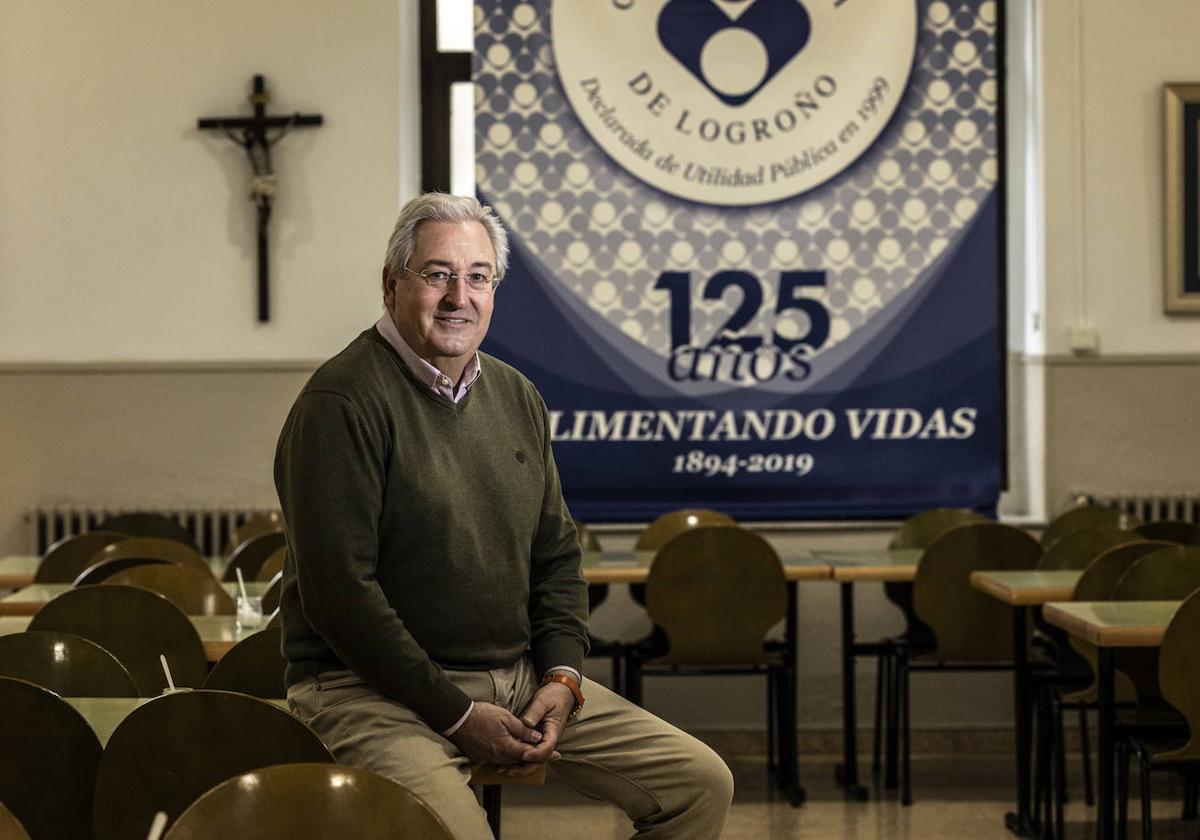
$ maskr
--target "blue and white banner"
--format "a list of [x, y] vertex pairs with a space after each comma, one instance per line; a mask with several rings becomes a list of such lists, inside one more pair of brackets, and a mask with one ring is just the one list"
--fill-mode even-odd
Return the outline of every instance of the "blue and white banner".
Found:
[[642, 520], [679, 507], [713, 507], [742, 519], [893, 518], [938, 505], [994, 508], [1000, 489], [1003, 446], [1001, 282], [999, 5], [987, 0], [476, 0], [477, 183], [480, 197], [498, 211], [512, 234], [513, 254], [484, 349], [520, 368], [541, 389], [551, 411], [555, 452], [571, 510], [585, 520]]

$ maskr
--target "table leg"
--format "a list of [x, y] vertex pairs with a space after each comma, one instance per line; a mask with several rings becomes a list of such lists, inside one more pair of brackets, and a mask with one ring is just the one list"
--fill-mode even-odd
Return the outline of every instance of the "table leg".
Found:
[[1017, 809], [1016, 813], [1009, 812], [1005, 816], [1006, 828], [1019, 837], [1033, 837], [1036, 833], [1031, 816], [1031, 782], [1030, 778], [1033, 707], [1027, 650], [1027, 633], [1028, 607], [1015, 605], [1013, 619], [1013, 648]]
[[1099, 823], [1098, 840], [1113, 840], [1115, 828], [1114, 813], [1114, 728], [1115, 724], [1114, 647], [1098, 647], [1098, 699], [1099, 703], [1098, 768], [1099, 773], [1097, 818]]
[[854, 591], [852, 582], [841, 582], [840, 586], [842, 653], [843, 726], [843, 760], [835, 769], [835, 778], [848, 796], [864, 802], [868, 797], [867, 788], [859, 783], [858, 772], [856, 689], [856, 656], [854, 622]]
[[800, 783], [798, 761], [798, 734], [797, 730], [798, 714], [798, 666], [797, 662], [798, 646], [798, 583], [793, 581], [788, 588], [787, 616], [785, 634], [786, 660], [788, 664], [783, 679], [784, 683], [781, 701], [783, 713], [780, 717], [779, 762], [778, 778], [792, 805], [801, 806], [806, 798], [806, 792]]

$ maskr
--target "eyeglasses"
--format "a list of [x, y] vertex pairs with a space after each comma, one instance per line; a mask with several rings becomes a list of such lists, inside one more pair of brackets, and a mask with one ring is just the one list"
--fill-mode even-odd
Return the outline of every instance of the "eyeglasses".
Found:
[[[458, 281], [460, 276], [443, 270], [438, 270], [427, 272], [420, 272], [403, 265], [404, 270], [421, 277], [429, 287], [439, 291], [445, 291]], [[469, 290], [479, 292], [494, 290], [499, 280], [486, 272], [472, 272], [461, 276], [465, 282]]]

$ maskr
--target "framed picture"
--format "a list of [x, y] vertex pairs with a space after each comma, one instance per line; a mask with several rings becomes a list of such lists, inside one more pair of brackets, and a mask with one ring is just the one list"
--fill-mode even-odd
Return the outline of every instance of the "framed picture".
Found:
[[1200, 314], [1200, 83], [1168, 84], [1164, 86], [1165, 112], [1165, 234], [1164, 275], [1165, 289], [1164, 308], [1167, 313], [1187, 313]]

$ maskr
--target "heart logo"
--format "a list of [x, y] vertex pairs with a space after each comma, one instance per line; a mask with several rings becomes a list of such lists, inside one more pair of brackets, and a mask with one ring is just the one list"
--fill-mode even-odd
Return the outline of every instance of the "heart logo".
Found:
[[722, 6], [711, 0], [671, 0], [662, 8], [657, 25], [659, 40], [669, 53], [725, 104], [736, 107], [748, 101], [803, 49], [811, 36], [811, 19], [803, 3], [798, 0], [752, 0], [748, 4], [734, 0], [721, 0]]

